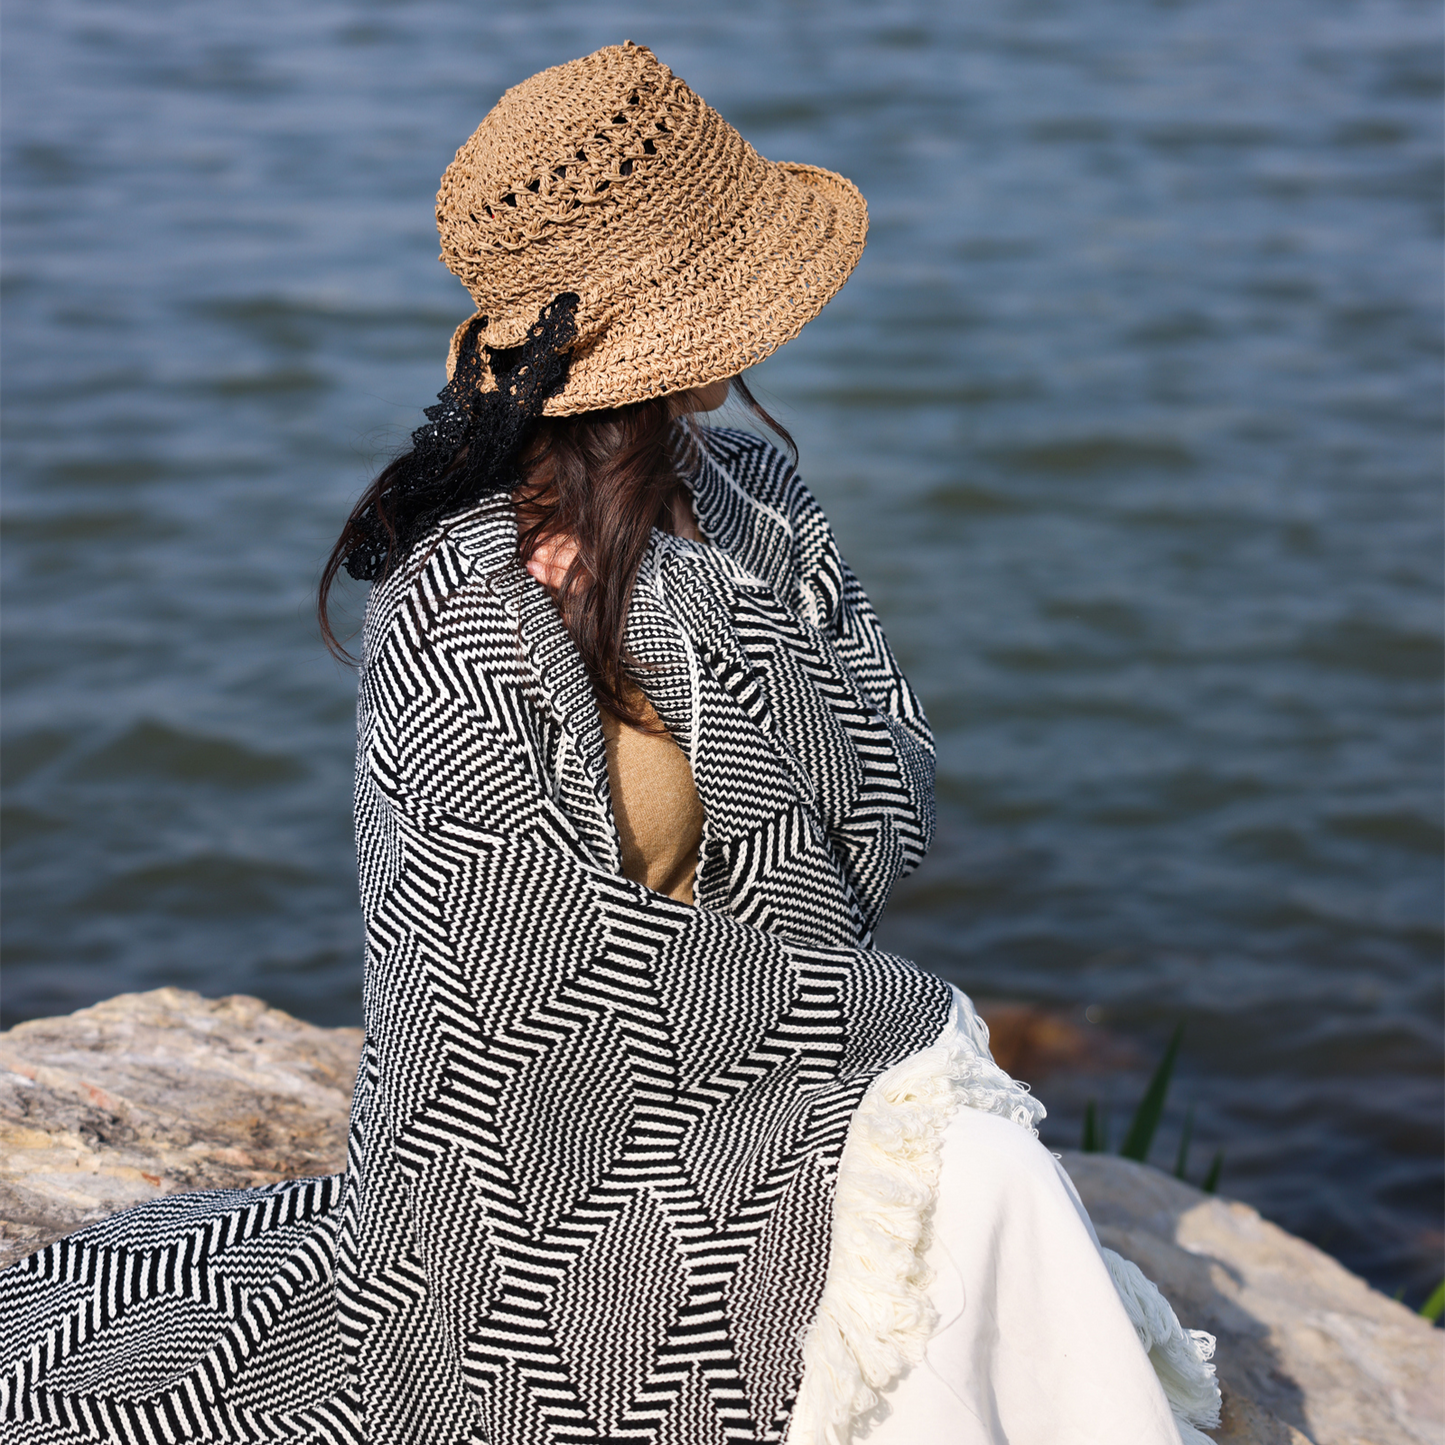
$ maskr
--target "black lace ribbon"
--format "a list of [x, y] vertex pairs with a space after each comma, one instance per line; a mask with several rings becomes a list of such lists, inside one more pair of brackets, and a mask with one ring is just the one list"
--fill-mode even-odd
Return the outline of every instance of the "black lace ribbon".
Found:
[[[429, 422], [412, 434], [412, 450], [393, 463], [386, 485], [364, 515], [351, 519], [354, 543], [342, 561], [346, 571], [356, 580], [375, 581], [435, 523], [493, 493], [510, 490], [517, 484], [516, 459], [546, 401], [565, 386], [570, 363], [568, 349], [576, 339], [575, 313], [580, 297], [568, 291], [543, 308], [522, 343], [512, 348], [492, 348], [480, 342], [484, 319], [475, 317], [463, 336], [454, 373], [435, 404], [424, 411]], [[496, 391], [481, 389], [488, 374], [496, 378]]]

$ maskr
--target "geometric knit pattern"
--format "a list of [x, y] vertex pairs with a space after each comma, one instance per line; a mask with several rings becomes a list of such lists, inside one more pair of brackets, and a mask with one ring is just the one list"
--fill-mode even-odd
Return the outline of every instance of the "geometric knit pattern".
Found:
[[942, 1034], [953, 998], [943, 982], [867, 945], [894, 881], [922, 858], [932, 833], [933, 751], [926, 721], [818, 507], [780, 453], [747, 433], [699, 428], [691, 486], [705, 545], [655, 533], [636, 584], [628, 634], [646, 694], [690, 759], [705, 818], [693, 907], [623, 878], [599, 717], [585, 669], [548, 594], [517, 563], [515, 512], [496, 498], [436, 528], [370, 599], [360, 688], [356, 820], [366, 944], [365, 1027], [345, 1175], [248, 1191], [173, 1196], [130, 1209], [0, 1273], [0, 1434], [15, 1442], [245, 1440], [516, 1445], [611, 1440], [697, 1445], [783, 1440], [802, 1375], [803, 1343], [824, 1286], [837, 1167], [853, 1112], [873, 1079]]

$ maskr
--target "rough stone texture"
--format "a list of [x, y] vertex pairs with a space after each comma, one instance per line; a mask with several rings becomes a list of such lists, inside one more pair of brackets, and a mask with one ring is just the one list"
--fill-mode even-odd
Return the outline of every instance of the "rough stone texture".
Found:
[[[346, 1115], [361, 1037], [359, 1030], [317, 1028], [241, 995], [209, 1001], [193, 993], [166, 989], [117, 997], [64, 1018], [33, 1021], [0, 1034], [0, 1266], [82, 1225], [149, 1197], [186, 1190], [248, 1186], [344, 1168]], [[1207, 1196], [1152, 1169], [1110, 1156], [1069, 1154], [1063, 1158], [1107, 1245], [1139, 1264], [1171, 1300], [1185, 1325], [1216, 1333], [1225, 1413], [1215, 1439], [1226, 1445], [1439, 1445], [1445, 1435], [1445, 1334], [1371, 1289], [1323, 1253], [1271, 1224], [1245, 1205]], [[1035, 1053], [1061, 1047], [1028, 1035]]]
[[117, 997], [66, 1017], [31, 1021], [0, 1034], [0, 1267], [97, 1218], [158, 1195], [204, 1189], [250, 1187], [290, 1177], [337, 1172], [345, 1167], [346, 1120], [362, 1035], [358, 1029], [319, 1029], [244, 995], [209, 1001], [190, 991], [162, 989]]
[[1301, 1438], [1323, 1445], [1439, 1445], [1445, 1438], [1445, 1333], [1376, 1291], [1324, 1253], [1272, 1224], [1247, 1205], [1207, 1195], [1152, 1168], [1111, 1156], [1065, 1154], [1062, 1160], [1091, 1214], [1102, 1242], [1138, 1264], [1168, 1298], [1186, 1327], [1208, 1330], [1218, 1337], [1217, 1368], [1226, 1393], [1225, 1417], [1216, 1439], [1242, 1445], [1297, 1445]]

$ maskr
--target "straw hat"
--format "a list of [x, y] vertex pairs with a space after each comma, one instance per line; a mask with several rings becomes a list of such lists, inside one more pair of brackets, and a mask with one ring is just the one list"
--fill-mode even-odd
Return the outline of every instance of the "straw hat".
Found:
[[[843, 177], [815, 167], [767, 161], [647, 49], [628, 42], [539, 73], [505, 93], [446, 169], [436, 201], [443, 260], [472, 294], [489, 348], [519, 345], [543, 308], [562, 292], [577, 292], [576, 336], [566, 388], [544, 404], [546, 414], [561, 415], [630, 403], [732, 377], [791, 339], [841, 287], [861, 256], [867, 229], [867, 207], [857, 188]], [[451, 374], [467, 322], [454, 337], [447, 370]]]

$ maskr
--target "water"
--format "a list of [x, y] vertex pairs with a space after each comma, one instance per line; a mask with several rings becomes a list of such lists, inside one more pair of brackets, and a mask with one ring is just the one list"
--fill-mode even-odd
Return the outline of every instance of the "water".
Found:
[[765, 4], [658, 8], [256, 1], [244, 7], [55, 0], [7, 12], [5, 53], [5, 1005], [11, 1021], [158, 984], [253, 993], [323, 1024], [358, 1019], [359, 936], [349, 825], [353, 679], [320, 651], [307, 609], [319, 564], [365, 476], [420, 420], [466, 297], [435, 260], [434, 180], [502, 88], [538, 68], [628, 36], [651, 44], [769, 155], [843, 169], [869, 196], [874, 230], [861, 270], [824, 316], [753, 378], [800, 438], [805, 467], [925, 699], [940, 739], [940, 839], [934, 858], [899, 893], [882, 939], [973, 990], [1078, 1011], [1136, 1047], [1123, 1074], [1046, 1080], [1050, 1144], [1074, 1144], [1086, 1093], [1112, 1104], [1116, 1132], [1176, 1018], [1189, 1027], [1161, 1161], [1193, 1102], [1196, 1172], [1223, 1146], [1225, 1187], [1415, 1301], [1441, 1274], [1440, 17], [1426, 0], [1181, 0], [1177, 3]]

